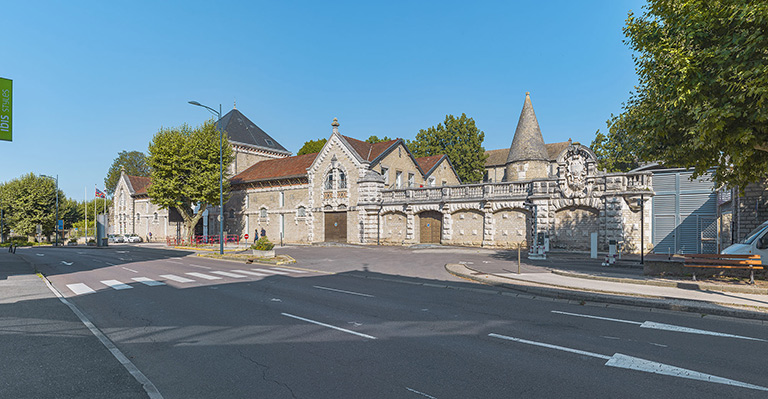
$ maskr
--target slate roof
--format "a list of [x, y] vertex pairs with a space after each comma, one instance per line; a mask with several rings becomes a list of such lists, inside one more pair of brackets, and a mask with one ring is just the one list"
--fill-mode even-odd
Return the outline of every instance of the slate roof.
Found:
[[429, 175], [432, 171], [432, 169], [438, 165], [443, 158], [448, 157], [444, 154], [440, 154], [442, 155], [438, 155], [416, 158], [416, 162], [423, 172], [425, 176]]
[[548, 160], [548, 154], [544, 144], [542, 135], [530, 98], [530, 94], [526, 91], [526, 96], [512, 143], [509, 152], [507, 163], [518, 161], [535, 160]]
[[545, 144], [548, 155], [550, 161], [555, 161], [560, 153], [572, 143], [569, 141], [564, 142], [552, 143]]
[[246, 117], [238, 109], [233, 109], [223, 116], [216, 124], [217, 128], [220, 126], [227, 132], [228, 138], [231, 142], [235, 142], [251, 146], [258, 147], [290, 155], [291, 153], [265, 132]]
[[255, 164], [233, 177], [230, 181], [231, 185], [241, 184], [256, 181], [270, 180], [306, 176], [307, 171], [319, 153], [311, 153], [302, 155], [261, 161]]
[[147, 189], [151, 182], [151, 178], [149, 177], [134, 176], [126, 174], [127, 179], [131, 189], [133, 190], [132, 195], [148, 195]]
[[484, 152], [488, 156], [485, 163], [485, 167], [490, 167], [503, 166], [506, 164], [509, 153], [509, 149], [505, 148], [503, 149], [491, 150]]
[[345, 136], [342, 136], [361, 157], [364, 160], [370, 162], [374, 160], [390, 148], [394, 146], [398, 142], [403, 140], [397, 139], [372, 144], [370, 143]]

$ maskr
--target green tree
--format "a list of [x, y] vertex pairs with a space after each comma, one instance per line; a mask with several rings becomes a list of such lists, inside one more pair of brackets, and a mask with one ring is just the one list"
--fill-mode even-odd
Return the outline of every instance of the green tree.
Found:
[[[192, 128], [185, 124], [177, 128], [162, 128], [155, 135], [149, 146], [149, 156], [147, 160], [151, 170], [152, 183], [148, 188], [148, 193], [152, 202], [164, 209], [176, 208], [184, 221], [184, 234], [187, 238], [193, 234], [195, 226], [202, 216], [208, 205], [219, 203], [219, 151], [220, 143], [219, 132], [216, 128], [213, 119], [196, 128]], [[229, 193], [228, 175], [226, 171], [233, 160], [233, 153], [225, 133], [222, 159], [225, 166], [224, 186], [225, 200]], [[197, 205], [197, 213], [192, 209]]]
[[420, 157], [446, 154], [456, 169], [458, 175], [462, 182], [469, 183], [478, 182], [483, 178], [485, 161], [487, 156], [483, 147], [484, 133], [477, 128], [473, 119], [463, 114], [458, 119], [452, 115], [447, 115], [443, 124], [420, 130], [413, 142], [408, 142], [408, 146], [415, 157]]
[[[30, 173], [0, 185], [0, 205], [3, 209], [8, 232], [13, 228], [15, 235], [26, 236], [35, 236], [37, 224], [42, 224], [42, 233], [47, 236], [53, 233], [55, 224], [56, 202], [56, 183], [51, 179]], [[67, 201], [63, 192], [59, 189], [59, 212]]]
[[301, 149], [298, 151], [297, 155], [301, 155], [315, 153], [320, 152], [327, 141], [327, 139], [323, 138], [324, 139], [312, 140], [305, 142]]
[[598, 130], [595, 137], [590, 146], [597, 157], [599, 169], [609, 172], [625, 172], [639, 167], [639, 159], [637, 153], [639, 147], [638, 143], [633, 140], [634, 136], [629, 135], [621, 128], [621, 124], [617, 123], [618, 117], [612, 115], [610, 120], [607, 121], [608, 127], [608, 135], [602, 133]]
[[392, 140], [392, 139], [386, 136], [380, 139], [377, 136], [373, 135], [366, 140], [364, 140], [368, 143], [376, 143], [388, 141]]
[[113, 195], [122, 170], [124, 169], [127, 174], [135, 176], [141, 176], [146, 177], [150, 176], [150, 169], [145, 154], [138, 151], [121, 151], [114, 160], [108, 171], [104, 181], [106, 191], [109, 195]]
[[642, 15], [637, 16], [630, 12], [624, 30], [628, 44], [635, 53], [634, 57], [639, 84], [625, 106], [624, 113], [614, 123], [640, 144], [639, 153], [642, 159], [658, 160], [669, 166], [692, 167], [697, 176], [716, 166], [715, 183], [743, 187], [768, 176], [768, 62], [768, 2], [743, 0], [649, 0]]

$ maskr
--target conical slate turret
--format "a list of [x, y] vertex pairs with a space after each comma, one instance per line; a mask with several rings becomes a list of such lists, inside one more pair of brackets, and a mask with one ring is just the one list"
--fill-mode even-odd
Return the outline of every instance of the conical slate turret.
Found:
[[509, 153], [507, 160], [507, 164], [520, 161], [528, 161], [533, 160], [548, 161], [548, 156], [541, 131], [530, 99], [530, 93], [526, 91], [526, 96]]

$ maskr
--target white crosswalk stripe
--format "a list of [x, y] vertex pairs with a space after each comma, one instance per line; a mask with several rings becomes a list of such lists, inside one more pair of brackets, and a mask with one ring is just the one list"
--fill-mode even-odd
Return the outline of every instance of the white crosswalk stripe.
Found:
[[105, 280], [100, 282], [116, 290], [121, 290], [134, 288], [129, 285], [123, 283], [117, 280]]
[[158, 277], [161, 277], [167, 280], [170, 280], [182, 283], [185, 283], [194, 282], [195, 280], [190, 279], [183, 277], [178, 276], [169, 274], [165, 275], [161, 275]]
[[243, 278], [248, 277], [243, 275], [228, 272], [220, 271], [213, 271], [209, 273], [220, 275], [227, 277], [236, 278]]
[[264, 277], [262, 276], [266, 276], [269, 274], [260, 273], [251, 271], [241, 270], [233, 270], [233, 272], [250, 275]]
[[75, 284], [67, 284], [67, 287], [76, 295], [80, 295], [84, 294], [95, 293], [96, 292], [85, 284], [81, 283], [77, 283]]
[[145, 277], [134, 277], [136, 278], [132, 278], [132, 280], [139, 282], [148, 286], [157, 286], [166, 285], [165, 283], [161, 282]]
[[254, 268], [256, 269], [251, 269], [251, 270], [259, 272], [267, 273], [272, 274], [284, 275], [288, 275], [289, 273], [284, 272], [280, 271], [264, 269], [258, 269]]
[[216, 280], [221, 279], [221, 277], [213, 276], [206, 274], [195, 272], [191, 272], [187, 273], [184, 273], [191, 276], [200, 278], [208, 280]]
[[279, 267], [274, 267], [271, 269], [276, 270], [278, 270], [292, 273], [296, 273], [301, 274], [307, 273], [309, 272], [299, 270], [283, 268]]

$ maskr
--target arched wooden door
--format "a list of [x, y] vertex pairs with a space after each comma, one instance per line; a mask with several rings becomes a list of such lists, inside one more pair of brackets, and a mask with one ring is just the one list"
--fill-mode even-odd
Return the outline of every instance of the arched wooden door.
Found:
[[442, 221], [442, 213], [435, 211], [426, 211], [419, 214], [420, 222], [420, 243], [434, 243], [438, 244], [441, 243]]

